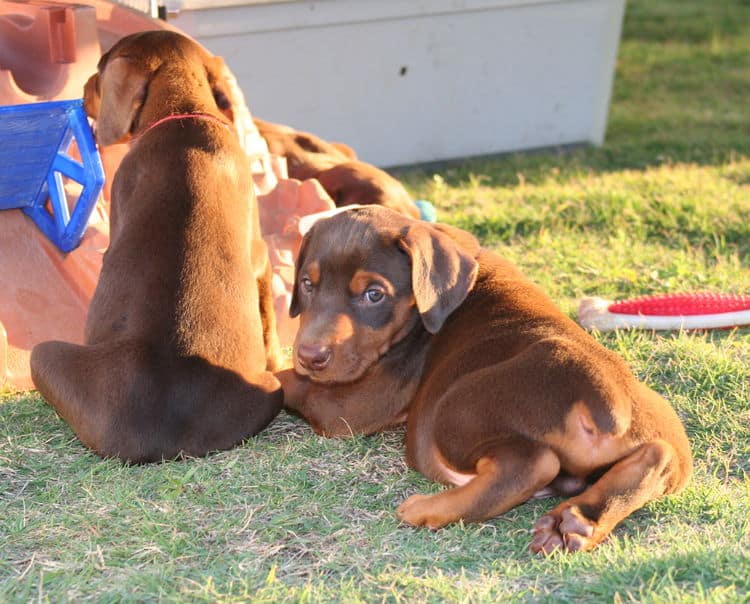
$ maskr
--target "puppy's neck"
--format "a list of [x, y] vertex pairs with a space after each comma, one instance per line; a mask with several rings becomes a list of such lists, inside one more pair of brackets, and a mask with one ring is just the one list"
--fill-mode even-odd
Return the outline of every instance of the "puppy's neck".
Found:
[[393, 344], [380, 360], [375, 370], [380, 374], [375, 381], [389, 380], [398, 392], [399, 404], [402, 413], [407, 413], [421, 378], [433, 336], [425, 329], [418, 317], [406, 335]]
[[[390, 363], [399, 364], [406, 363], [409, 368], [413, 368], [411, 362], [425, 356], [432, 336], [424, 327], [420, 319], [419, 315], [415, 312], [403, 329], [397, 335], [394, 341], [381, 359], [381, 362], [385, 361]], [[421, 365], [418, 372], [421, 374]]]
[[215, 115], [207, 113], [184, 113], [180, 114], [172, 114], [164, 117], [152, 123], [138, 133], [136, 139], [141, 137], [150, 131], [164, 123], [171, 121], [196, 120], [202, 120], [215, 121], [220, 123], [226, 127], [230, 127], [229, 123], [223, 119]]
[[[173, 85], [173, 79], [179, 76], [165, 72], [155, 76], [148, 88], [148, 93], [144, 104], [137, 119], [137, 126], [133, 136], [138, 137], [155, 125], [159, 121], [174, 115], [211, 115], [222, 121], [222, 114], [215, 103], [212, 91], [206, 82], [198, 80], [192, 82], [184, 81], [181, 86]], [[169, 85], [157, 85], [161, 79], [167, 79]]]

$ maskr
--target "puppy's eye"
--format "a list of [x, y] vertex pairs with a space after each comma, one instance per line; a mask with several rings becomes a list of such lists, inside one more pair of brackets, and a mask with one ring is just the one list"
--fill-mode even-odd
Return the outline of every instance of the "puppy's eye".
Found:
[[302, 277], [300, 281], [302, 289], [305, 293], [309, 293], [312, 291], [313, 287], [312, 281], [307, 277]]
[[367, 289], [364, 293], [364, 299], [368, 302], [372, 304], [376, 304], [380, 302], [384, 299], [385, 295], [384, 290], [380, 287], [372, 286]]

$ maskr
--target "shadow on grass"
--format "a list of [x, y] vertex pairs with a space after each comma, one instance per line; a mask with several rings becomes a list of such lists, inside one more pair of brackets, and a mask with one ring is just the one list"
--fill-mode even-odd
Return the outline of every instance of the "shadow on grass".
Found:
[[658, 593], [660, 601], [689, 601], [691, 595], [701, 601], [712, 592], [722, 596], [728, 601], [736, 601], [750, 586], [747, 576], [741, 576], [742, 556], [740, 549], [715, 548], [703, 550], [695, 550], [659, 556], [653, 555], [638, 557], [630, 563], [620, 563], [605, 570], [597, 575], [589, 575], [580, 581], [569, 581], [566, 591], [570, 599], [560, 600], [573, 602], [610, 600], [613, 594], [621, 594], [636, 602]]

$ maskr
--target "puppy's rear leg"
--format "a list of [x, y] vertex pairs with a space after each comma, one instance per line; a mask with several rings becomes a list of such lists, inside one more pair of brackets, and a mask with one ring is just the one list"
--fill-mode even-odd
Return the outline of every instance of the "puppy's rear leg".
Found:
[[159, 354], [147, 343], [136, 341], [120, 341], [88, 346], [81, 346], [60, 342], [44, 342], [33, 349], [31, 361], [32, 379], [42, 395], [70, 425], [82, 442], [99, 454], [137, 463], [150, 462], [173, 458], [180, 454], [204, 455], [213, 450], [226, 449], [259, 432], [274, 418], [281, 408], [283, 397], [278, 380], [266, 372], [251, 376], [249, 382], [233, 371], [213, 365], [198, 356], [176, 358]]
[[562, 503], [537, 521], [534, 530], [534, 537], [530, 546], [531, 550], [537, 553], [549, 553], [557, 548], [570, 551], [584, 551], [592, 548], [605, 539], [620, 521], [651, 500], [679, 489], [684, 481], [680, 460], [674, 447], [662, 439], [643, 444], [614, 465], [595, 483], [581, 494]]
[[[30, 362], [32, 381], [42, 396], [72, 428], [82, 442], [96, 451], [101, 451], [102, 433], [112, 410], [105, 409], [101, 403], [102, 391], [112, 393], [112, 383], [107, 384], [101, 379], [107, 376], [96, 369], [114, 355], [111, 347], [102, 345], [84, 346], [58, 341], [48, 341], [38, 344], [32, 351]], [[109, 378], [113, 382], [117, 371], [115, 364]]]
[[434, 529], [459, 520], [471, 522], [484, 520], [496, 516], [529, 499], [538, 491], [551, 482], [559, 472], [560, 464], [558, 457], [549, 447], [518, 437], [511, 437], [490, 446], [491, 453], [480, 458], [476, 464], [476, 476], [464, 485], [432, 495], [412, 495], [397, 508], [398, 519], [414, 526], [424, 526]]

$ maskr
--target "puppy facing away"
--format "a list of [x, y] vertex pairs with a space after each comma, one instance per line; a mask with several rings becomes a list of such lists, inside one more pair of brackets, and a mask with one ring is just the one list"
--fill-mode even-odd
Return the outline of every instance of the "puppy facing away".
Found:
[[398, 180], [379, 168], [359, 160], [351, 148], [341, 143], [330, 143], [313, 134], [295, 130], [288, 126], [273, 123], [254, 118], [258, 130], [267, 142], [271, 153], [286, 158], [289, 177], [301, 180], [313, 178], [317, 179], [338, 207], [359, 204], [370, 204], [383, 205], [410, 217], [419, 218], [419, 211], [404, 187]]
[[264, 428], [279, 412], [283, 399], [279, 383], [269, 370], [277, 369], [281, 357], [275, 330], [267, 250], [261, 237], [248, 160], [216, 101], [223, 93], [215, 87], [215, 58], [184, 36], [168, 31], [152, 31], [126, 36], [101, 58], [98, 71], [85, 86], [85, 107], [97, 121], [96, 137], [100, 146], [129, 141], [131, 145], [113, 180], [110, 243], [87, 317], [84, 346], [54, 341], [35, 346], [31, 358], [32, 379], [42, 395], [71, 426], [80, 439], [98, 454], [137, 463], [172, 458], [181, 454], [203, 455], [212, 450], [229, 448]]
[[451, 227], [413, 220], [377, 205], [340, 213], [317, 223], [304, 238], [297, 264], [291, 313], [301, 317], [294, 348], [294, 369], [280, 372], [287, 408], [305, 418], [317, 433], [328, 437], [375, 432], [406, 421], [406, 458], [411, 467], [453, 488], [431, 495], [414, 494], [399, 506], [397, 516], [406, 524], [436, 528], [461, 520], [469, 522], [490, 519], [535, 496], [561, 495], [569, 498], [537, 520], [530, 548], [535, 552], [589, 550], [602, 541], [620, 521], [652, 499], [681, 490], [693, 472], [688, 439], [677, 415], [663, 398], [636, 379], [620, 357], [602, 346], [563, 313], [511, 263], [482, 248], [471, 234]]

